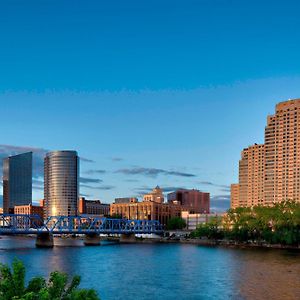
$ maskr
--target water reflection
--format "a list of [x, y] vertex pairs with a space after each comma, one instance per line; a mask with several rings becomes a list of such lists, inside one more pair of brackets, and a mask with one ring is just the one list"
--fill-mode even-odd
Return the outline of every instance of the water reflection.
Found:
[[256, 250], [254, 251], [244, 250], [237, 255], [240, 266], [237, 276], [239, 279], [239, 290], [244, 299], [300, 299], [300, 254], [296, 252], [267, 250]]
[[82, 241], [72, 240], [67, 241], [62, 240], [56, 241], [57, 246], [52, 249], [35, 249], [35, 238], [3, 237], [0, 241], [0, 262], [11, 263], [14, 257], [18, 257], [24, 261], [28, 271], [28, 278], [35, 275], [48, 276], [51, 271], [60, 270], [72, 275], [79, 273], [82, 277], [82, 286], [97, 289], [102, 300], [131, 299], [153, 300], [160, 299], [168, 300], [187, 299], [191, 300], [207, 299], [300, 299], [300, 253], [291, 253], [287, 251], [276, 251], [244, 250], [200, 247], [191, 245], [156, 245], [152, 244], [122, 245], [115, 244], [97, 247], [84, 247]]

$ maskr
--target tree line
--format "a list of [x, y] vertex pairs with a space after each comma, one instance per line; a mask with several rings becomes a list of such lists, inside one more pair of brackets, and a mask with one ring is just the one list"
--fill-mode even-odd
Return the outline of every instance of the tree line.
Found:
[[201, 238], [205, 237], [209, 239], [224, 239], [242, 242], [247, 241], [257, 243], [263, 243], [287, 245], [299, 245], [300, 241], [300, 203], [289, 200], [269, 206], [237, 207], [239, 208], [231, 209], [222, 217], [213, 217], [208, 223], [199, 225], [196, 230], [191, 233], [191, 237], [197, 238]]

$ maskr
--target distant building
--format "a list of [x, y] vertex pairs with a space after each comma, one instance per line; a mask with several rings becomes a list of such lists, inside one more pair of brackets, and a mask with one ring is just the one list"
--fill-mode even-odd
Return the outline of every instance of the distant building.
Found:
[[31, 215], [31, 216], [36, 215], [40, 217], [41, 219], [41, 220], [37, 218], [35, 221], [35, 219], [31, 219], [32, 224], [34, 223], [37, 225], [42, 225], [43, 221], [42, 222], [44, 214], [43, 207], [29, 204], [30, 205], [25, 205], [15, 206], [14, 209], [14, 214]]
[[134, 197], [128, 198], [130, 197], [126, 197], [124, 198], [116, 198], [115, 201], [116, 204], [125, 203], [134, 203], [138, 202], [138, 199]]
[[104, 216], [108, 216], [110, 213], [110, 205], [108, 204], [104, 204], [99, 200], [86, 200], [85, 197], [80, 197], [79, 202], [79, 214], [82, 215], [91, 215]]
[[170, 192], [167, 196], [169, 204], [170, 203], [176, 203], [181, 205], [183, 210], [189, 211], [191, 213], [204, 213], [208, 214], [210, 211], [210, 194], [208, 193], [193, 189], [194, 190], [181, 189], [171, 193]]
[[16, 205], [28, 205], [32, 203], [32, 151], [27, 153], [21, 154], [4, 158], [3, 163], [3, 209], [4, 213], [13, 213], [13, 210]]
[[3, 208], [0, 207], [0, 214], [3, 214]]
[[144, 195], [143, 197], [143, 201], [148, 202], [148, 201], [151, 202], [163, 203], [164, 202], [164, 198], [162, 190], [159, 186], [157, 186], [149, 193]]
[[14, 214], [18, 214], [33, 215], [39, 215], [42, 219], [43, 217], [43, 207], [29, 204], [30, 205], [19, 205], [14, 207]]
[[79, 158], [76, 151], [55, 151], [47, 154], [44, 161], [44, 191], [45, 217], [54, 216], [68, 216], [77, 215], [78, 211], [79, 187]]
[[181, 213], [181, 209], [180, 205], [176, 205], [167, 203], [163, 203], [147, 201], [131, 203], [114, 203], [110, 205], [110, 215], [118, 215], [123, 217], [127, 219], [144, 220], [158, 220], [161, 224], [166, 225], [169, 219], [173, 217], [180, 217]]
[[211, 218], [218, 216], [223, 216], [223, 214], [203, 214], [195, 213], [197, 214], [192, 214], [187, 211], [182, 211], [181, 215], [182, 219], [184, 219], [186, 223], [186, 229], [189, 230], [194, 230], [196, 229], [198, 225], [207, 223], [208, 222], [212, 219]]
[[136, 198], [116, 198], [117, 202], [110, 205], [110, 215], [117, 215], [121, 216], [126, 219], [145, 220], [158, 220], [161, 224], [166, 225], [169, 219], [173, 217], [180, 217], [181, 213], [181, 206], [171, 203], [163, 203], [164, 199], [162, 190], [158, 186], [150, 193], [145, 195], [142, 202], [138, 202]]
[[46, 200], [43, 199], [39, 200], [40, 207], [44, 208], [43, 209], [43, 218], [46, 219], [45, 210], [45, 201]]

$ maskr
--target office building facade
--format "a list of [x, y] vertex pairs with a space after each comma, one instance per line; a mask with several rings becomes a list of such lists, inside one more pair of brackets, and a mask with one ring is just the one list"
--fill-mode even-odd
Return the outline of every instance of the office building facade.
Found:
[[149, 193], [143, 196], [143, 201], [139, 202], [137, 198], [117, 198], [115, 203], [110, 204], [110, 216], [115, 216], [116, 215], [126, 219], [145, 220], [158, 220], [162, 225], [166, 225], [169, 219], [173, 217], [181, 217], [181, 205], [172, 203], [164, 203], [163, 191], [157, 186]]
[[79, 158], [76, 151], [54, 151], [47, 154], [44, 161], [44, 205], [45, 217], [54, 216], [63, 216], [78, 215], [79, 184]]
[[104, 216], [108, 216], [110, 213], [110, 205], [108, 204], [101, 203], [101, 201], [99, 200], [88, 200], [84, 198], [86, 197], [80, 197], [79, 200], [79, 214], [82, 215], [91, 215]]
[[191, 213], [203, 213], [208, 214], [210, 211], [210, 195], [209, 193], [198, 191], [200, 190], [192, 189], [193, 190], [181, 189], [183, 190], [178, 190], [167, 195], [168, 201], [170, 203], [178, 203], [182, 206], [182, 210], [188, 211]]
[[158, 186], [157, 186], [149, 193], [144, 195], [143, 197], [143, 201], [147, 202], [151, 202], [162, 203], [164, 202], [164, 198], [162, 189]]
[[13, 213], [15, 205], [28, 205], [32, 203], [32, 152], [31, 152], [21, 154], [4, 158], [3, 163], [3, 209], [4, 213]]

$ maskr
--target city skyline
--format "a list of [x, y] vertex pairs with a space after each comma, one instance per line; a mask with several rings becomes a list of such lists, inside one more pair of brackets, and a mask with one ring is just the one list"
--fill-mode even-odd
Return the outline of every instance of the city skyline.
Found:
[[43, 198], [42, 159], [46, 152], [64, 149], [76, 150], [81, 158], [81, 195], [111, 203], [114, 198], [142, 196], [158, 184], [167, 192], [180, 188], [194, 188], [212, 193], [212, 207], [224, 210], [229, 207], [230, 184], [238, 179], [238, 162], [242, 148], [255, 143], [263, 143], [264, 139], [262, 129], [265, 125], [265, 116], [271, 114], [276, 103], [300, 96], [300, 81], [298, 52], [300, 40], [295, 31], [300, 21], [297, 14], [299, 3], [291, 1], [282, 5], [280, 1], [273, 1], [272, 6], [259, 2], [246, 3], [219, 1], [217, 5], [208, 1], [172, 1], [146, 3], [142, 1], [108, 3], [76, 1], [71, 7], [67, 1], [29, 1], [19, 10], [14, 9], [21, 1], [3, 1], [0, 13], [0, 31], [3, 42], [0, 52], [0, 97], [3, 129], [0, 144], [0, 158], [32, 150], [34, 154], [33, 201]]

